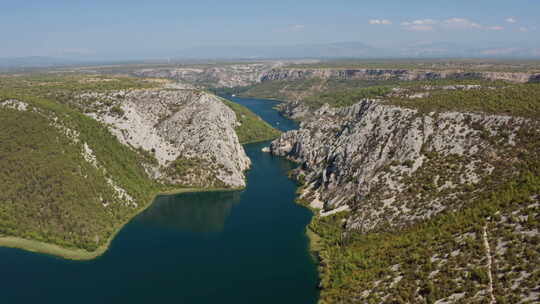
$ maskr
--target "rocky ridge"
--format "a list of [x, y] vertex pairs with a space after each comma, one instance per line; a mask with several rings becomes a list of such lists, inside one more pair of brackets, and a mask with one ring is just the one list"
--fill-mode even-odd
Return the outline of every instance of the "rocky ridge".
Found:
[[121, 143], [132, 147], [147, 156], [146, 171], [151, 177], [165, 183], [204, 187], [229, 187], [236, 188], [245, 186], [244, 171], [249, 168], [250, 162], [238, 140], [235, 130], [238, 123], [235, 113], [215, 96], [210, 94], [193, 90], [150, 89], [148, 90], [125, 90], [107, 93], [85, 93], [78, 96], [78, 103], [84, 107], [85, 114], [107, 125], [112, 134], [116, 136]]
[[453, 79], [461, 79], [476, 78], [488, 80], [501, 80], [519, 83], [532, 82], [540, 81], [540, 73], [508, 72], [476, 72], [457, 70], [445, 70], [441, 71], [419, 70], [395, 69], [312, 69], [281, 68], [279, 69], [272, 69], [263, 73], [260, 77], [261, 82], [270, 81], [288, 81], [317, 78], [324, 79], [345, 79], [349, 80], [353, 79], [358, 80], [392, 80], [411, 81], [420, 80]]
[[271, 63], [264, 63], [242, 64], [202, 67], [170, 68], [151, 68], [134, 71], [134, 76], [145, 77], [150, 77], [174, 79], [178, 81], [198, 85], [203, 85], [215, 87], [230, 87], [245, 86], [259, 82], [262, 75], [269, 70], [283, 65], [283, 62], [275, 62]]
[[[453, 112], [422, 114], [415, 110], [385, 104], [378, 100], [364, 100], [352, 106], [338, 109], [324, 106], [302, 122], [301, 129], [285, 133], [271, 144], [270, 149], [273, 154], [285, 156], [302, 164], [294, 175], [305, 184], [301, 197], [310, 202], [312, 207], [321, 209], [322, 216], [333, 210], [353, 210], [347, 221], [347, 228], [366, 232], [396, 226], [402, 226], [420, 219], [429, 218], [449, 208], [459, 208], [461, 203], [457, 198], [464, 189], [473, 185], [481, 192], [481, 181], [493, 172], [493, 163], [503, 157], [504, 149], [513, 147], [516, 132], [527, 122], [523, 119], [503, 116]], [[444, 193], [444, 200], [440, 197], [439, 193]], [[434, 168], [439, 171], [434, 174]]]
[[[538, 154], [535, 147], [540, 125], [536, 120], [512, 116], [459, 112], [422, 112], [416, 109], [399, 107], [378, 99], [365, 99], [349, 107], [333, 108], [326, 105], [302, 119], [300, 129], [287, 132], [273, 142], [268, 150], [273, 154], [287, 157], [301, 164], [291, 175], [301, 183], [299, 201], [313, 208], [316, 214], [309, 228], [320, 236], [314, 238], [319, 263], [321, 303], [460, 303], [464, 301], [474, 303], [536, 303], [540, 298], [540, 276], [538, 247], [540, 243], [538, 190], [522, 179], [532, 182], [534, 173], [523, 174], [523, 168], [535, 172]], [[290, 114], [299, 114], [293, 107]]]
[[296, 68], [284, 67], [285, 62], [275, 61], [276, 62], [253, 63], [209, 66], [147, 68], [133, 71], [132, 74], [139, 77], [163, 78], [174, 79], [185, 86], [206, 87], [243, 87], [273, 81], [294, 81], [316, 79], [358, 80], [373, 81], [382, 81], [389, 80], [406, 81], [452, 79], [470, 79], [499, 80], [517, 83], [540, 82], [540, 73], [532, 72], [518, 72], [468, 71], [456, 69], [438, 70], [405, 69], [349, 68]]

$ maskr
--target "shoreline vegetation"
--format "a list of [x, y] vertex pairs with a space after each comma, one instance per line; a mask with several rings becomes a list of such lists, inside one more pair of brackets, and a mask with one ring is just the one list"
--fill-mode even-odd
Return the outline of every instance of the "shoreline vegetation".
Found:
[[[0, 139], [3, 143], [0, 153], [12, 165], [1, 168], [0, 175], [10, 183], [4, 183], [2, 201], [11, 203], [0, 206], [8, 211], [0, 213], [0, 246], [36, 252], [73, 260], [89, 260], [100, 256], [107, 251], [112, 241], [127, 223], [150, 206], [157, 196], [191, 192], [224, 191], [241, 190], [237, 188], [224, 189], [207, 185], [197, 188], [185, 186], [160, 184], [147, 178], [140, 162], [152, 161], [152, 157], [123, 145], [100, 123], [86, 116], [84, 110], [72, 101], [73, 97], [82, 92], [109, 92], [117, 90], [159, 89], [157, 81], [137, 78], [96, 75], [44, 75], [40, 74], [0, 78], [0, 103], [9, 100], [17, 100], [30, 107], [33, 111], [20, 111], [6, 107], [0, 107], [4, 136]], [[275, 138], [281, 133], [272, 127], [246, 108], [229, 100], [221, 100], [233, 110], [241, 124], [235, 130], [241, 144], [260, 142]], [[115, 181], [133, 196], [140, 206], [133, 210], [118, 203], [106, 180], [107, 176], [115, 176]], [[80, 150], [84, 151], [83, 143], [87, 143], [106, 170], [106, 174], [85, 162]], [[100, 204], [80, 206], [76, 201], [97, 201], [113, 204], [112, 211], [106, 213]], [[55, 212], [51, 206], [65, 211], [59, 219], [54, 217]], [[54, 194], [55, 204], [44, 204], [44, 199]], [[66, 132], [71, 131], [78, 136], [76, 142]], [[36, 221], [44, 225], [46, 229], [36, 229]], [[59, 121], [58, 126], [50, 124], [53, 118]], [[31, 184], [34, 191], [28, 191], [26, 184]], [[97, 192], [106, 194], [96, 197]], [[12, 153], [19, 150], [25, 153]], [[24, 212], [16, 211], [20, 207]]]
[[12, 248], [52, 256], [69, 260], [80, 261], [86, 261], [98, 258], [108, 251], [112, 242], [125, 226], [137, 216], [146, 210], [151, 207], [156, 198], [160, 196], [182, 194], [186, 193], [205, 192], [236, 191], [240, 191], [244, 188], [180, 188], [172, 190], [157, 192], [149, 203], [148, 203], [129, 219], [119, 225], [118, 229], [111, 235], [105, 244], [99, 247], [94, 251], [90, 251], [80, 248], [69, 248], [50, 243], [22, 238], [14, 236], [0, 236], [0, 247]]
[[241, 144], [246, 144], [262, 142], [274, 139], [280, 136], [281, 132], [273, 127], [267, 122], [247, 108], [226, 98], [220, 97], [220, 98], [224, 104], [234, 111], [240, 124], [235, 130]]

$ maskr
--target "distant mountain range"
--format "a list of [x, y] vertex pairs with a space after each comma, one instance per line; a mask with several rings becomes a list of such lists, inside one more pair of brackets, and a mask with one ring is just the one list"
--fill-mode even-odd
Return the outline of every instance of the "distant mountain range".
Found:
[[[381, 47], [376, 47], [360, 42], [343, 42], [339, 43], [304, 44], [281, 46], [205, 46], [189, 48], [163, 56], [161, 60], [171, 59], [175, 61], [202, 59], [222, 59], [226, 60], [239, 59], [275, 59], [324, 58], [328, 59], [337, 58], [446, 58], [540, 58], [540, 45], [519, 44], [519, 46], [506, 43], [486, 43], [476, 46], [446, 42], [420, 42]], [[26, 57], [0, 58], [0, 69], [52, 67], [71, 65], [84, 65], [110, 63], [115, 63], [126, 60], [115, 55], [115, 58], [101, 59], [88, 57], [74, 58], [44, 57]], [[141, 61], [147, 60], [141, 56]], [[137, 60], [128, 60], [132, 63]]]
[[340, 43], [316, 44], [285, 46], [269, 46], [265, 47], [243, 46], [212, 46], [191, 48], [180, 51], [175, 57], [179, 59], [212, 58], [232, 59], [237, 58], [271, 59], [290, 58], [407, 58], [509, 58], [540, 58], [540, 46], [517, 47], [513, 45], [498, 43], [487, 43], [480, 46], [475, 46], [446, 42], [425, 42], [400, 44], [384, 47], [376, 47], [360, 42], [344, 42]]
[[364, 43], [358, 42], [345, 42], [341, 43], [317, 44], [308, 44], [284, 46], [209, 46], [190, 48], [181, 51], [174, 57], [191, 59], [200, 58], [221, 58], [226, 59], [243, 58], [247, 59], [251, 58], [262, 59], [291, 58], [327, 58], [360, 57], [371, 57], [376, 54], [376, 49]]
[[12, 68], [35, 67], [49, 67], [73, 64], [77, 62], [72, 60], [63, 58], [50, 57], [40, 56], [31, 56], [29, 57], [16, 57], [0, 58], [0, 68]]

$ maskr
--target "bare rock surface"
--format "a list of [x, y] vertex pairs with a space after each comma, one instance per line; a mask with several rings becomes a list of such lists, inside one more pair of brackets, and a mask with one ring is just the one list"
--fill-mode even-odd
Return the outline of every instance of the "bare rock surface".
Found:
[[438, 71], [406, 69], [331, 69], [327, 68], [315, 69], [277, 68], [262, 73], [261, 82], [268, 81], [283, 80], [290, 81], [294, 80], [318, 78], [327, 79], [331, 78], [338, 79], [377, 80], [400, 80], [404, 81], [423, 80], [430, 80], [451, 78], [456, 79], [477, 78], [489, 80], [502, 80], [519, 83], [531, 82], [538, 81], [540, 75], [535, 73], [515, 72], [476, 72], [457, 70], [448, 70]]
[[198, 85], [218, 87], [228, 87], [245, 86], [259, 82], [263, 74], [273, 68], [280, 67], [284, 63], [278, 62], [244, 64], [238, 64], [217, 66], [194, 68], [183, 67], [161, 68], [142, 69], [134, 72], [135, 75], [141, 77], [151, 77], [175, 79], [180, 82], [188, 83]]
[[193, 90], [160, 89], [150, 90], [130, 90], [107, 93], [86, 93], [79, 96], [81, 102], [86, 108], [86, 114], [107, 125], [112, 133], [123, 143], [132, 147], [148, 157], [149, 161], [145, 166], [149, 175], [166, 183], [170, 183], [204, 187], [245, 187], [244, 171], [250, 167], [250, 161], [238, 140], [235, 129], [238, 123], [234, 112], [213, 95]]
[[300, 129], [284, 133], [281, 137], [272, 142], [270, 149], [273, 154], [285, 156], [302, 164], [293, 174], [305, 184], [301, 197], [313, 206], [322, 206], [321, 214], [346, 206], [352, 210], [346, 228], [365, 232], [405, 225], [414, 221], [431, 217], [449, 208], [459, 208], [462, 202], [455, 198], [472, 184], [481, 191], [480, 182], [493, 172], [491, 162], [500, 158], [500, 151], [506, 147], [512, 147], [515, 134], [526, 121], [526, 119], [503, 116], [453, 112], [443, 113], [420, 113], [416, 110], [403, 108], [383, 103], [382, 101], [366, 99], [352, 106], [336, 109], [325, 105], [303, 120]]

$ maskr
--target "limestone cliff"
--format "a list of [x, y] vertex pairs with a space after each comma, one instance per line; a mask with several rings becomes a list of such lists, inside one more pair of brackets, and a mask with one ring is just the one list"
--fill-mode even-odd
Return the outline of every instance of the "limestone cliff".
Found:
[[314, 234], [312, 247], [319, 257], [320, 303], [494, 303], [536, 303], [540, 298], [539, 262], [540, 212], [538, 201], [540, 185], [540, 123], [538, 119], [538, 83], [518, 84], [503, 83], [499, 85], [424, 85], [394, 88], [376, 99], [359, 98], [349, 106], [334, 108], [326, 104], [314, 111], [300, 101], [292, 101], [282, 106], [283, 113], [290, 117], [301, 118], [300, 130], [286, 132], [267, 149], [274, 154], [288, 157], [301, 165], [291, 173], [301, 184], [299, 201], [317, 210], [307, 231]]
[[515, 136], [522, 126], [528, 123], [525, 119], [506, 116], [451, 112], [422, 114], [415, 110], [389, 105], [377, 100], [364, 100], [352, 106], [336, 109], [325, 106], [303, 121], [299, 130], [287, 132], [272, 143], [270, 149], [272, 153], [288, 157], [302, 164], [294, 175], [306, 184], [301, 197], [310, 202], [312, 207], [320, 208], [323, 215], [340, 210], [353, 210], [347, 221], [347, 228], [365, 232], [406, 225], [417, 220], [431, 217], [445, 210], [459, 208], [463, 202], [459, 200], [459, 194], [472, 189], [482, 191], [482, 181], [491, 175], [497, 162], [504, 160], [512, 163], [511, 159], [505, 160], [505, 150], [513, 148]]
[[155, 68], [143, 69], [134, 71], [134, 75], [141, 77], [152, 77], [173, 79], [181, 82], [204, 86], [217, 87], [228, 87], [247, 86], [259, 82], [262, 74], [273, 68], [283, 65], [283, 62], [270, 62], [268, 63], [238, 64], [203, 67], [185, 67]]
[[108, 93], [86, 93], [79, 96], [79, 104], [84, 106], [86, 114], [105, 124], [121, 143], [131, 146], [147, 156], [148, 162], [144, 165], [150, 176], [165, 183], [204, 187], [245, 187], [244, 171], [249, 168], [250, 162], [238, 140], [234, 129], [239, 123], [234, 112], [217, 97], [207, 93], [191, 90], [157, 89], [159, 90], [127, 90]]
[[308, 68], [309, 69], [286, 68], [278, 68], [264, 72], [261, 76], [261, 82], [269, 81], [282, 80], [290, 81], [294, 80], [320, 78], [323, 79], [345, 79], [368, 80], [400, 80], [404, 81], [444, 79], [449, 78], [456, 79], [477, 78], [489, 80], [502, 80], [521, 83], [532, 81], [538, 81], [540, 74], [536, 73], [512, 72], [490, 72], [486, 71], [478, 72], [458, 70], [436, 70], [432, 71], [428, 70], [400, 69], [332, 69], [328, 68], [324, 69]]

